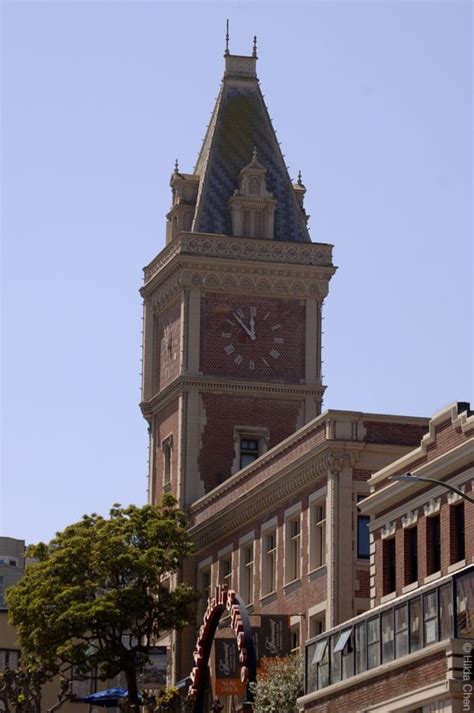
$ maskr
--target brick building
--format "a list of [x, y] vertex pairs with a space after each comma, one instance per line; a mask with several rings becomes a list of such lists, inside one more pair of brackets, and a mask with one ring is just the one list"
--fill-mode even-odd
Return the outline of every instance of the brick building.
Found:
[[[350, 619], [306, 643], [306, 694], [300, 701], [301, 710], [316, 713], [367, 711], [375, 713], [395, 712], [428, 713], [435, 711], [455, 713], [473, 710], [472, 673], [472, 646], [474, 642], [474, 511], [473, 497], [474, 453], [474, 416], [466, 403], [453, 405], [434, 416], [419, 446], [372, 475], [368, 483], [371, 493], [359, 506], [364, 515], [370, 516], [370, 612]], [[407, 473], [434, 481], [393, 481], [389, 478]], [[443, 484], [456, 488], [459, 492], [448, 489]], [[463, 498], [463, 492], [472, 500]]]
[[[225, 54], [225, 69], [221, 88], [194, 172], [182, 173], [177, 165], [171, 177], [172, 205], [167, 217], [166, 246], [144, 270], [144, 322], [142, 412], [149, 425], [149, 502], [157, 502], [164, 492], [172, 492], [190, 515], [196, 557], [186, 564], [183, 576], [202, 593], [196, 626], [211, 588], [222, 582], [241, 593], [256, 626], [262, 614], [287, 615], [292, 648], [302, 648], [307, 640], [368, 610], [377, 578], [376, 561], [370, 559], [368, 522], [370, 515], [357, 507], [368, 496], [373, 478], [414, 451], [429, 428], [429, 419], [333, 410], [320, 414], [324, 388], [321, 375], [321, 324], [323, 303], [334, 271], [331, 244], [310, 242], [304, 205], [305, 188], [301, 180], [291, 181], [258, 84], [255, 47], [251, 57]], [[183, 632], [165, 636], [161, 642], [170, 648], [173, 682], [189, 675], [197, 628]]]

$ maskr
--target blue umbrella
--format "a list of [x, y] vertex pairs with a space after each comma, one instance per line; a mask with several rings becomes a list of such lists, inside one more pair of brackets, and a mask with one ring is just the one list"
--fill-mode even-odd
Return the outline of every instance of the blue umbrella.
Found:
[[93, 693], [82, 699], [83, 702], [92, 704], [99, 707], [116, 707], [118, 704], [120, 699], [125, 698], [128, 694], [128, 690], [118, 687], [116, 687]]

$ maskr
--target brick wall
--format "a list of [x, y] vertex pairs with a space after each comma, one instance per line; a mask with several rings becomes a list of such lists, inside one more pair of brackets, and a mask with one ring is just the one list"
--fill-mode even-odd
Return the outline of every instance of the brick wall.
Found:
[[380, 443], [396, 445], [418, 446], [421, 439], [428, 429], [425, 426], [412, 424], [370, 421], [364, 421], [363, 424], [366, 430], [365, 441], [371, 443]]
[[203, 394], [202, 399], [205, 415], [205, 425], [202, 436], [202, 445], [199, 457], [199, 466], [206, 493], [230, 476], [235, 453], [234, 439], [234, 426], [262, 427], [269, 430], [269, 440], [268, 447], [271, 448], [290, 435], [297, 429], [300, 411], [303, 406], [303, 402], [249, 397], [236, 397], [228, 395]]
[[[305, 372], [305, 302], [300, 300], [288, 300], [257, 297], [250, 298], [208, 293], [201, 298], [201, 331], [200, 368], [203, 373], [217, 375], [269, 381], [276, 380], [288, 383], [298, 383], [304, 380]], [[252, 340], [235, 317], [236, 310], [241, 310], [242, 314], [241, 321], [249, 328], [251, 307], [256, 308], [255, 323], [255, 340]]]
[[428, 657], [403, 667], [398, 667], [394, 670], [386, 669], [380, 675], [360, 683], [351, 685], [350, 679], [342, 692], [333, 692], [313, 703], [307, 703], [303, 709], [309, 713], [356, 713], [376, 704], [380, 705], [384, 702], [401, 695], [413, 692], [417, 689], [444, 680], [446, 675], [446, 660], [444, 652]]

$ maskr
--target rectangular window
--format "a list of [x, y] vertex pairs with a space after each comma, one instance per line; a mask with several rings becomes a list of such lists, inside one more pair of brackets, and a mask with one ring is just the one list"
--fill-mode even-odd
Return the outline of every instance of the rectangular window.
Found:
[[412, 527], [404, 530], [404, 557], [405, 561], [404, 566], [405, 581], [404, 584], [407, 585], [417, 581], [418, 575], [418, 549], [417, 526]]
[[394, 613], [393, 608], [387, 611], [382, 613], [381, 617], [382, 639], [382, 664], [393, 660], [394, 656]]
[[366, 622], [363, 622], [355, 626], [355, 638], [356, 660], [356, 674], [367, 671], [367, 635]]
[[474, 577], [472, 571], [455, 579], [456, 585], [456, 636], [459, 638], [474, 638]]
[[298, 652], [300, 647], [300, 624], [295, 625], [291, 626], [290, 632], [291, 652], [294, 653]]
[[7, 649], [0, 649], [0, 672], [4, 672], [6, 668], [14, 670], [18, 667], [19, 656], [19, 652], [17, 650]]
[[251, 237], [252, 233], [251, 220], [251, 211], [247, 209], [243, 209], [243, 236], [246, 237]]
[[264, 218], [262, 210], [254, 210], [254, 237], [259, 238], [264, 238]]
[[219, 584], [227, 584], [229, 590], [232, 588], [232, 555], [230, 554], [223, 557], [219, 559]]
[[329, 685], [329, 654], [328, 639], [326, 638], [315, 643], [314, 652], [311, 662], [313, 665], [317, 666], [317, 688], [319, 689]]
[[389, 539], [383, 540], [383, 596], [395, 591], [396, 586], [396, 557], [395, 538], [393, 537]]
[[325, 631], [326, 617], [326, 612], [321, 612], [310, 617], [309, 622], [309, 639], [317, 636]]
[[254, 563], [254, 546], [252, 542], [243, 546], [240, 551], [240, 593], [247, 605], [253, 602]]
[[465, 518], [464, 503], [459, 503], [450, 507], [450, 563], [452, 564], [465, 559]]
[[432, 574], [440, 570], [441, 547], [440, 534], [440, 515], [430, 517], [426, 519], [427, 536], [427, 571], [428, 575]]
[[416, 598], [409, 602], [410, 632], [409, 636], [410, 650], [410, 654], [418, 650], [422, 647], [422, 633], [421, 610], [421, 598]]
[[326, 563], [326, 502], [323, 500], [311, 506], [310, 515], [310, 569], [314, 570]]
[[380, 665], [380, 640], [379, 621], [379, 617], [375, 617], [367, 620], [367, 639], [368, 661], [368, 669], [370, 669]]
[[[357, 519], [357, 557], [363, 559], [368, 559], [370, 555], [370, 535], [369, 530], [370, 516], [363, 515], [358, 512]], [[362, 500], [364, 496], [359, 496], [357, 501]]]
[[211, 570], [210, 566], [205, 568], [204, 567], [199, 570], [198, 577], [198, 589], [200, 597], [198, 609], [198, 617], [201, 619], [207, 607], [209, 596], [210, 598], [211, 580]]
[[397, 658], [399, 658], [408, 654], [408, 604], [395, 608], [395, 654]]
[[173, 442], [172, 435], [164, 440], [162, 444], [163, 458], [163, 487], [169, 487], [171, 483], [171, 475], [172, 453]]
[[277, 534], [276, 529], [263, 533], [262, 554], [262, 594], [266, 595], [276, 591], [276, 552]]
[[244, 437], [240, 441], [240, 469], [245, 467], [254, 461], [259, 457], [259, 443], [258, 439], [252, 439]]
[[447, 583], [439, 588], [440, 626], [440, 640], [444, 640], [453, 636], [453, 616], [452, 593], [452, 587], [451, 583]]
[[286, 538], [285, 578], [286, 584], [300, 578], [301, 541], [300, 514], [287, 519], [285, 524]]
[[424, 595], [423, 600], [424, 637], [424, 645], [426, 646], [438, 641], [438, 617], [437, 594], [437, 590]]

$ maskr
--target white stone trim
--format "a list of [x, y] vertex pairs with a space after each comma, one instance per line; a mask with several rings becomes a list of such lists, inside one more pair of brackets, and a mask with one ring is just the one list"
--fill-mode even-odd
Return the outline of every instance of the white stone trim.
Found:
[[453, 573], [466, 566], [466, 560], [464, 559], [449, 565], [447, 569], [448, 573]]
[[381, 530], [381, 539], [383, 540], [388, 539], [394, 536], [396, 531], [396, 524], [394, 520], [393, 522], [387, 523]]
[[218, 551], [217, 556], [218, 561], [227, 555], [230, 554], [232, 555], [233, 551], [233, 544], [230, 544]]
[[255, 530], [253, 530], [239, 538], [239, 548], [247, 544], [251, 541], [255, 541]]
[[439, 570], [427, 576], [423, 579], [423, 584], [428, 584], [441, 578], [441, 571]]
[[441, 504], [441, 498], [432, 498], [428, 503], [423, 506], [424, 513], [425, 517], [430, 517], [435, 515], [440, 512]]
[[208, 566], [212, 566], [212, 556], [210, 556], [205, 559], [199, 562], [197, 566], [198, 571], [201, 569], [207, 568]]
[[402, 594], [405, 594], [410, 592], [413, 591], [419, 587], [419, 581], [415, 581], [407, 585], [402, 588]]
[[402, 524], [402, 528], [405, 529], [409, 528], [417, 524], [418, 518], [418, 510], [417, 509], [409, 511], [406, 515], [404, 515], [401, 519]]
[[274, 528], [278, 528], [278, 518], [279, 517], [275, 516], [261, 524], [261, 534], [262, 534], [267, 531]]
[[284, 519], [285, 521], [294, 515], [301, 513], [302, 509], [302, 504], [303, 503], [300, 502], [296, 503], [292, 506], [284, 511]]

